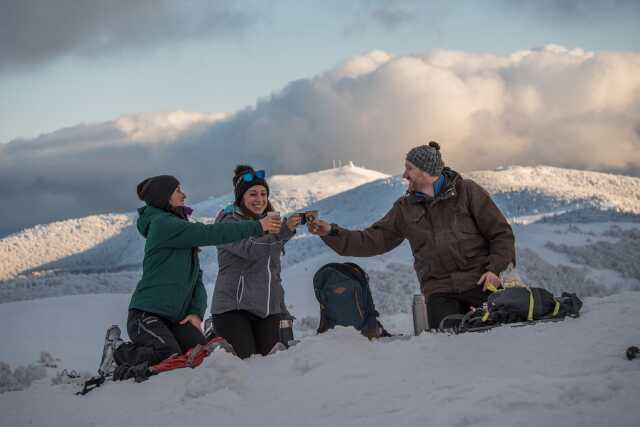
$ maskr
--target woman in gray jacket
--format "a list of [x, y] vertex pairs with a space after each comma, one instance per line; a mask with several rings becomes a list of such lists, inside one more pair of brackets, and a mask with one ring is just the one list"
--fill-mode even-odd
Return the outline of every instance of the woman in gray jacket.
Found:
[[[278, 234], [267, 234], [218, 247], [218, 259], [219, 269], [212, 301], [212, 314], [215, 333], [224, 338], [231, 344], [239, 357], [246, 358], [254, 354], [267, 355], [279, 341], [279, 321], [291, 317], [286, 308], [280, 274], [281, 270], [280, 258], [284, 251], [284, 245], [295, 233], [296, 226], [301, 222], [300, 216], [294, 215], [288, 219]], [[263, 171], [255, 171], [251, 166], [238, 165], [235, 170], [233, 181], [235, 193], [235, 202], [219, 213], [216, 222], [235, 222], [262, 218], [274, 210], [269, 202], [269, 188]]]

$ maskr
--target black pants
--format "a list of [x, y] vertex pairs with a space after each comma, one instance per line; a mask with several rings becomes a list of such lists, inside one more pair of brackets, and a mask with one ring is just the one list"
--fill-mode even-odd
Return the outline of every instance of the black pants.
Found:
[[216, 335], [223, 337], [226, 341], [230, 343], [239, 357], [243, 359], [255, 354], [267, 355], [279, 340], [279, 322], [281, 318], [280, 314], [271, 315], [263, 319], [247, 311], [241, 310], [237, 310], [213, 315], [214, 328]]
[[442, 319], [448, 315], [453, 314], [466, 314], [472, 306], [477, 308], [482, 306], [485, 301], [486, 303], [489, 292], [482, 292], [482, 285], [474, 287], [470, 290], [460, 293], [437, 293], [433, 294], [427, 298], [427, 309], [429, 325], [430, 329], [437, 329]]
[[207, 344], [204, 334], [190, 323], [182, 325], [157, 315], [133, 309], [128, 312], [127, 329], [131, 344], [125, 343], [118, 348], [115, 355], [116, 361], [119, 365], [123, 364], [136, 365], [143, 362], [149, 362], [149, 365], [153, 365], [165, 359], [174, 354], [182, 354], [198, 344]]

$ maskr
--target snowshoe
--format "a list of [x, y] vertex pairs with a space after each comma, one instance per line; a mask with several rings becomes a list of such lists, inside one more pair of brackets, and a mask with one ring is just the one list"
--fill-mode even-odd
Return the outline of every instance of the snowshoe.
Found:
[[204, 334], [207, 341], [211, 341], [212, 339], [216, 337], [213, 324], [213, 319], [214, 318], [210, 317], [205, 320], [204, 325]]
[[466, 315], [457, 314], [453, 314], [444, 317], [441, 321], [438, 328], [438, 332], [445, 332], [458, 333], [461, 325]]
[[107, 329], [101, 360], [98, 371], [98, 375], [105, 377], [111, 376], [116, 367], [116, 362], [114, 356], [115, 350], [122, 342], [120, 329], [116, 324]]

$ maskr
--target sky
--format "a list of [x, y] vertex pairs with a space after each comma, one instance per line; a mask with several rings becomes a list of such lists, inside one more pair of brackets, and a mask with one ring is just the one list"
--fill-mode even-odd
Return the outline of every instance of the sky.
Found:
[[0, 0], [0, 189], [3, 193], [1, 236], [34, 224], [95, 213], [133, 210], [139, 203], [131, 189], [148, 174], [173, 173], [189, 185], [194, 202], [230, 190], [228, 176], [236, 163], [251, 161], [273, 173], [298, 173], [330, 167], [335, 158], [390, 173], [400, 173], [404, 153], [414, 145], [435, 139], [442, 143], [445, 161], [464, 170], [487, 168], [508, 164], [547, 164], [637, 175], [640, 167], [640, 2], [621, 0], [461, 1], [339, 2], [285, 1], [281, 2], [151, 1]]

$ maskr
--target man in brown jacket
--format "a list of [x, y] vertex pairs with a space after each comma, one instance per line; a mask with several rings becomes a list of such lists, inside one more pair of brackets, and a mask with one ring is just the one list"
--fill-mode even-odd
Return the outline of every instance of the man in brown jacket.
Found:
[[464, 314], [472, 307], [479, 307], [487, 300], [488, 288], [500, 286], [499, 274], [511, 263], [515, 265], [515, 248], [513, 232], [506, 219], [485, 190], [470, 179], [465, 179], [452, 169], [444, 167], [438, 142], [431, 142], [427, 145], [415, 147], [406, 156], [404, 177], [408, 182], [408, 192], [396, 201], [391, 209], [383, 218], [364, 230], [349, 230], [319, 219], [309, 223], [309, 232], [321, 236], [323, 241], [339, 255], [365, 257], [383, 254], [395, 248], [406, 238], [409, 242], [414, 258], [414, 265], [422, 292], [426, 296], [430, 328], [437, 328], [443, 318], [450, 314]]

